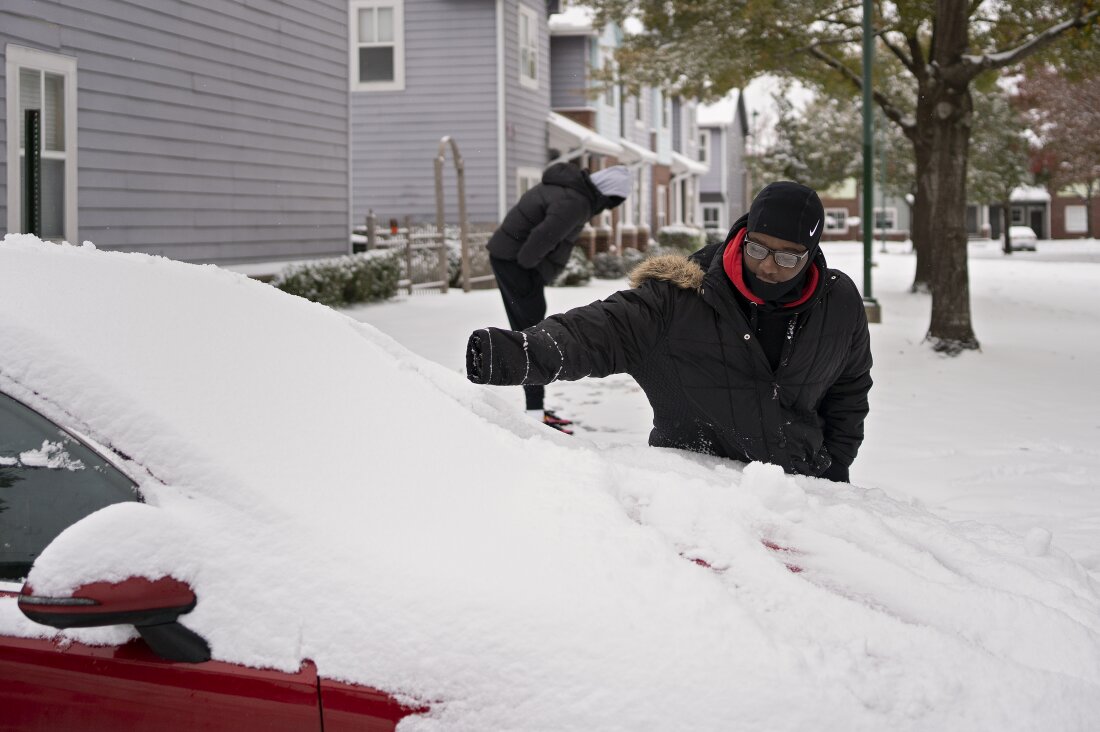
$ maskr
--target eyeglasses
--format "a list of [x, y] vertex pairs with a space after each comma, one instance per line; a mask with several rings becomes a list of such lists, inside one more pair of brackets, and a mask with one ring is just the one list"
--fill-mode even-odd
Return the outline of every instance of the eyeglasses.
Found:
[[744, 250], [747, 255], [757, 260], [764, 260], [770, 253], [777, 265], [784, 268], [796, 268], [800, 263], [809, 253], [808, 251], [798, 254], [785, 251], [780, 251], [771, 249], [759, 243], [746, 238], [744, 241]]

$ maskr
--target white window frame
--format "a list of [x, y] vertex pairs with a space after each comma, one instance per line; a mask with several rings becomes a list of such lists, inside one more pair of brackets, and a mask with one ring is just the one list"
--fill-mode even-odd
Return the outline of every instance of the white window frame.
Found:
[[20, 173], [22, 165], [22, 147], [20, 143], [20, 132], [22, 128], [22, 116], [19, 111], [20, 67], [64, 76], [64, 128], [65, 148], [64, 152], [42, 151], [42, 159], [64, 159], [64, 240], [78, 244], [77, 161], [77, 62], [75, 58], [8, 43], [5, 49], [6, 64], [7, 174], [7, 231], [16, 232], [23, 230]]
[[[519, 80], [520, 85], [531, 89], [538, 89], [541, 63], [539, 33], [539, 17], [534, 9], [522, 5], [518, 7], [517, 25]], [[527, 61], [533, 57], [534, 64], [534, 76], [527, 74]], [[530, 32], [529, 38], [525, 38], [523, 30], [525, 19]]]
[[1064, 218], [1065, 230], [1067, 234], [1082, 234], [1087, 233], [1087, 224], [1086, 207], [1083, 205], [1066, 205], [1064, 211]]
[[[875, 207], [873, 217], [874, 231], [895, 231], [897, 228], [897, 207]], [[885, 227], [881, 227], [877, 225], [881, 213], [888, 221], [890, 225]]]
[[1010, 207], [1010, 225], [1025, 225], [1025, 211], [1023, 206], [1014, 205]]
[[645, 129], [644, 103], [642, 94], [635, 95], [635, 106], [634, 123], [636, 128], [641, 129]]
[[658, 230], [668, 224], [667, 217], [667, 202], [668, 190], [665, 185], [657, 185], [657, 201], [656, 222]]
[[660, 109], [660, 129], [665, 130], [670, 129], [671, 123], [671, 101], [662, 91], [658, 90], [658, 98]]
[[[823, 233], [835, 233], [846, 234], [849, 228], [847, 221], [849, 217], [849, 213], [847, 209], [842, 207], [825, 208], [825, 224], [823, 229]], [[839, 224], [833, 224], [838, 220], [832, 216], [839, 216]]]
[[541, 182], [543, 171], [536, 167], [519, 166], [516, 171], [517, 199], [522, 196], [525, 192]]
[[[350, 89], [354, 92], [368, 92], [401, 91], [405, 89], [405, 56], [403, 0], [352, 0], [349, 4], [349, 53]], [[393, 30], [394, 78], [389, 81], [364, 82], [359, 80], [359, 48], [372, 44], [359, 42], [359, 10], [391, 8], [393, 12]], [[381, 46], [390, 44], [374, 44]]]
[[[722, 222], [722, 206], [719, 204], [711, 204], [707, 203], [701, 205], [703, 224], [704, 230], [721, 232], [723, 227]], [[714, 226], [708, 226], [708, 213], [713, 213], [713, 222]]]
[[698, 136], [698, 155], [697, 155], [699, 162], [706, 163], [709, 165], [710, 137], [710, 130], [705, 128], [699, 131]]

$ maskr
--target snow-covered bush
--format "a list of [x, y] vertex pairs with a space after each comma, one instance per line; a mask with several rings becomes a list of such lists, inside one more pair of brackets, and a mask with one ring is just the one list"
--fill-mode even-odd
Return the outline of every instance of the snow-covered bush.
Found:
[[283, 291], [312, 301], [331, 306], [338, 306], [387, 299], [396, 293], [401, 267], [400, 261], [394, 253], [377, 251], [368, 253], [308, 262], [289, 267], [272, 281], [273, 285]]
[[657, 243], [663, 247], [671, 247], [692, 252], [702, 248], [706, 242], [705, 232], [699, 228], [683, 225], [672, 225], [660, 228], [657, 233]]
[[627, 248], [623, 250], [622, 257], [624, 264], [624, 269], [627, 273], [648, 257], [647, 253], [641, 251], [633, 248]]
[[593, 265], [581, 247], [574, 247], [570, 259], [562, 273], [553, 281], [552, 286], [580, 286], [588, 283], [592, 278], [594, 271]]
[[592, 261], [594, 276], [598, 279], [617, 279], [623, 277], [625, 273], [625, 263], [619, 255], [608, 252], [602, 252], [595, 255]]

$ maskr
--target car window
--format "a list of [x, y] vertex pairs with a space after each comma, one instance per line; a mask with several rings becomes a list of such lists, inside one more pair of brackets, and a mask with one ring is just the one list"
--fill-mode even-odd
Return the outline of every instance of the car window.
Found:
[[24, 580], [36, 556], [65, 528], [102, 507], [119, 502], [140, 500], [134, 483], [104, 458], [61, 428], [13, 398], [0, 393], [0, 580]]

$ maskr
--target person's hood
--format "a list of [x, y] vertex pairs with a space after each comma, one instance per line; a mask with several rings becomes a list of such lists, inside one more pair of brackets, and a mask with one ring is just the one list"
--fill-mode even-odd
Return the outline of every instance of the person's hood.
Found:
[[629, 170], [624, 165], [617, 165], [597, 171], [591, 174], [591, 180], [602, 193], [610, 198], [626, 199], [630, 195], [632, 187], [632, 177]]
[[559, 186], [576, 190], [591, 201], [593, 215], [613, 206], [613, 202], [594, 184], [588, 172], [571, 163], [556, 163], [545, 170], [541, 180], [543, 184]]

